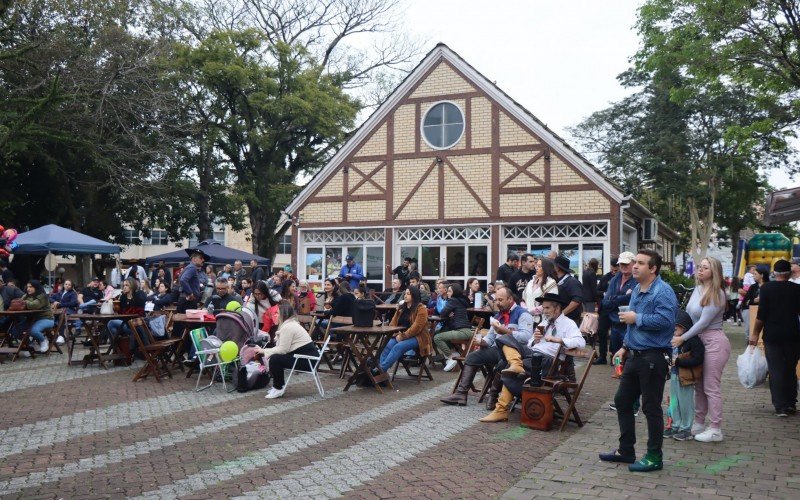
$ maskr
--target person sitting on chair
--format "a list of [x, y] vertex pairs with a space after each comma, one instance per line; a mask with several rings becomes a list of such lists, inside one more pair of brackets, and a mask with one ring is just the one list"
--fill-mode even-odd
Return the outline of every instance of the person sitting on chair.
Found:
[[442, 330], [434, 336], [434, 341], [440, 354], [447, 360], [443, 370], [448, 372], [456, 368], [457, 362], [453, 353], [451, 341], [456, 340], [470, 340], [473, 335], [473, 330], [466, 310], [470, 305], [460, 284], [454, 283], [447, 286], [447, 301], [440, 313], [443, 325]]
[[385, 373], [393, 366], [406, 351], [418, 349], [421, 357], [429, 356], [432, 349], [428, 326], [428, 320], [427, 307], [421, 301], [420, 292], [418, 287], [411, 285], [407, 288], [404, 298], [404, 302], [395, 313], [390, 324], [406, 328], [389, 341], [383, 351], [380, 358], [380, 367]]
[[521, 395], [522, 379], [529, 376], [531, 385], [540, 387], [542, 375], [547, 374], [562, 344], [565, 349], [582, 348], [586, 346], [585, 341], [576, 323], [562, 314], [562, 310], [570, 303], [569, 299], [561, 298], [557, 293], [547, 293], [535, 300], [542, 304], [542, 315], [547, 324], [544, 328], [544, 333], [537, 331], [526, 345], [516, 342], [516, 348], [509, 343], [503, 345], [502, 350], [509, 367], [501, 372], [503, 387], [494, 410], [479, 421], [486, 422], [494, 422], [507, 421], [513, 398]]
[[[260, 354], [269, 358], [268, 364], [273, 384], [265, 398], [270, 399], [278, 398], [284, 395], [286, 389], [285, 387], [284, 370], [293, 366], [295, 362], [294, 355], [299, 354], [311, 356], [319, 356], [319, 352], [305, 328], [299, 323], [294, 309], [290, 303], [284, 301], [278, 307], [279, 323], [276, 345], [272, 348], [258, 348], [257, 350]], [[297, 362], [297, 368], [301, 370], [311, 370], [307, 360]]]

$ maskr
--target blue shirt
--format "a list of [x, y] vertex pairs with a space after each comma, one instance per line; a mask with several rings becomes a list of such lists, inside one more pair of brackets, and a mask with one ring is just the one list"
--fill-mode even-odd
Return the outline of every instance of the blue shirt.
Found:
[[179, 281], [183, 293], [187, 295], [193, 294], [197, 300], [201, 297], [202, 293], [200, 289], [200, 285], [199, 270], [194, 264], [190, 263], [183, 271], [180, 276]]
[[339, 275], [342, 279], [347, 279], [345, 275], [349, 274], [351, 275], [348, 281], [352, 291], [359, 286], [361, 280], [364, 278], [364, 274], [362, 268], [359, 264], [355, 263], [351, 266], [345, 264], [342, 268]]
[[674, 292], [671, 287], [658, 276], [657, 276], [646, 292], [642, 292], [639, 283], [634, 289], [630, 302], [630, 311], [636, 312], [636, 323], [628, 326], [623, 343], [628, 349], [635, 350], [663, 349], [668, 350], [672, 349], [671, 343], [674, 333], [676, 314], [679, 306]]

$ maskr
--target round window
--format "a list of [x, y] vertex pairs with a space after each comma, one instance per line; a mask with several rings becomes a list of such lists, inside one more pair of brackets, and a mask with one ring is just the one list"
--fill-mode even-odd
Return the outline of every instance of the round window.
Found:
[[459, 141], [464, 131], [464, 118], [462, 112], [455, 104], [448, 102], [440, 102], [428, 109], [423, 119], [422, 128], [423, 137], [430, 146], [435, 149], [446, 149], [451, 147]]

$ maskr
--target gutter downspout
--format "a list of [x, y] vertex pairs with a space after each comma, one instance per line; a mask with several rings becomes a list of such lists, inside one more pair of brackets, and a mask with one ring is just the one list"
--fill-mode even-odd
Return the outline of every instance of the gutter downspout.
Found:
[[617, 253], [621, 253], [624, 239], [624, 210], [630, 208], [630, 201], [633, 195], [628, 195], [624, 196], [620, 204], [620, 212], [619, 216], [620, 220], [619, 225], [619, 242], [620, 246]]

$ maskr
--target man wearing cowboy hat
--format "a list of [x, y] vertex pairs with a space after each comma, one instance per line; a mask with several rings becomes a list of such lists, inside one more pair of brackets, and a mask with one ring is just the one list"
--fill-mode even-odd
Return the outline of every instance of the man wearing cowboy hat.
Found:
[[535, 299], [543, 306], [543, 321], [546, 325], [543, 332], [535, 331], [533, 337], [525, 344], [516, 344], [515, 348], [508, 344], [502, 346], [504, 356], [510, 367], [502, 371], [503, 388], [493, 412], [480, 420], [483, 422], [498, 422], [507, 420], [513, 397], [521, 395], [523, 379], [530, 375], [531, 385], [541, 385], [541, 376], [547, 373], [562, 345], [565, 349], [582, 348], [586, 346], [585, 341], [576, 323], [561, 312], [570, 304], [558, 294], [548, 293]]
[[581, 283], [571, 274], [570, 261], [568, 258], [562, 255], [558, 255], [554, 260], [556, 267], [558, 294], [568, 304], [563, 309], [562, 314], [574, 321], [577, 325], [581, 323], [581, 315], [583, 311], [582, 303], [583, 301], [583, 289]]
[[[199, 301], [202, 295], [202, 291], [200, 287], [200, 270], [204, 262], [208, 258], [206, 254], [199, 250], [186, 249], [190, 257], [191, 263], [184, 268], [179, 277], [179, 281], [180, 293], [176, 307], [176, 313], [184, 313], [189, 309], [197, 309]], [[173, 336], [178, 337], [182, 335], [184, 327], [180, 322], [173, 329]], [[205, 282], [205, 276], [202, 281]]]

